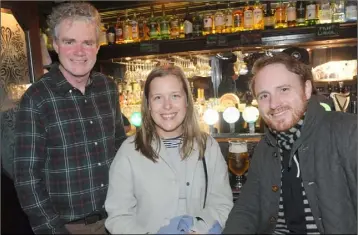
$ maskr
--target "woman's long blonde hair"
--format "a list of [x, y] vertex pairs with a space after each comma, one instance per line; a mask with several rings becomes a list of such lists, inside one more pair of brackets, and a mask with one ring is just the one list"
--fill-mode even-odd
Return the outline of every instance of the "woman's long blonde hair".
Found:
[[[151, 71], [146, 80], [144, 87], [144, 94], [142, 97], [141, 109], [142, 119], [142, 125], [136, 133], [135, 140], [135, 149], [140, 152], [146, 157], [154, 162], [156, 162], [159, 157], [158, 155], [160, 146], [160, 138], [156, 130], [154, 121], [153, 120], [149, 108], [148, 99], [151, 82], [156, 78], [172, 75], [178, 78], [182, 84], [187, 100], [187, 110], [186, 115], [182, 124], [183, 126], [183, 143], [181, 147], [181, 151], [182, 159], [187, 158], [193, 150], [194, 144], [196, 141], [199, 151], [199, 157], [203, 158], [206, 146], [206, 142], [208, 135], [200, 130], [199, 124], [194, 105], [193, 97], [190, 88], [189, 83], [183, 72], [179, 67], [171, 65], [163, 65], [155, 68]], [[157, 149], [153, 149], [152, 144], [154, 139], [157, 143]]]

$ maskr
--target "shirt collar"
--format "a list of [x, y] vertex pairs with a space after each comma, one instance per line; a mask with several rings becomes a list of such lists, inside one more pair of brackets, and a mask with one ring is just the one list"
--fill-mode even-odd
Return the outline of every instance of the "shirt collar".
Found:
[[[75, 89], [67, 80], [64, 76], [59, 68], [59, 63], [54, 63], [51, 67], [49, 74], [51, 77], [51, 78], [55, 84], [58, 92], [62, 94], [64, 96], [71, 92]], [[86, 86], [86, 91], [90, 89], [92, 87], [94, 87], [95, 83], [96, 80], [91, 71], [89, 78], [88, 83]]]

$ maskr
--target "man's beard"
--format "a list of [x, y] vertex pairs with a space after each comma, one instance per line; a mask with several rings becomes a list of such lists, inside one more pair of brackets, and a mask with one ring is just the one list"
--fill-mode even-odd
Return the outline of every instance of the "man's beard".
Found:
[[305, 97], [302, 97], [302, 100], [301, 107], [295, 109], [291, 107], [279, 107], [279, 109], [286, 108], [288, 109], [288, 112], [291, 112], [292, 118], [290, 122], [288, 123], [284, 120], [276, 121], [278, 120], [273, 120], [268, 117], [271, 113], [275, 112], [275, 110], [271, 110], [268, 114], [263, 115], [263, 118], [267, 126], [271, 129], [280, 132], [284, 132], [288, 130], [297, 124], [302, 118], [305, 112], [306, 112], [307, 106], [308, 101], [304, 101]]

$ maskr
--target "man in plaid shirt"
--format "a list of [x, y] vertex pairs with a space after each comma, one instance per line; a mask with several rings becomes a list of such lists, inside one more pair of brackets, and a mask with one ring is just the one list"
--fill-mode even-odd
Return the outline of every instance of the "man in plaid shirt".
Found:
[[53, 45], [59, 57], [60, 64], [53, 65], [50, 71], [28, 89], [21, 100], [16, 120], [16, 141], [14, 165], [14, 180], [20, 202], [23, 209], [28, 216], [33, 230], [37, 234], [62, 234], [66, 233], [105, 234], [104, 221], [106, 217], [104, 206], [107, 190], [109, 168], [117, 150], [125, 138], [122, 117], [120, 112], [118, 91], [114, 82], [101, 74], [91, 71], [95, 63], [99, 47], [100, 17], [98, 11], [88, 3], [70, 3], [59, 4], [53, 11], [49, 17], [48, 23], [53, 35], [54, 40]]

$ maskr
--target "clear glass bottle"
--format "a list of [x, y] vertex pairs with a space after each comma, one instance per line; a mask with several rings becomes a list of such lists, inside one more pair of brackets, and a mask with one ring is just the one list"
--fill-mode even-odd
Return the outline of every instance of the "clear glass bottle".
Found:
[[306, 26], [306, 5], [305, 1], [297, 1], [296, 6], [296, 26]]
[[290, 1], [286, 9], [287, 13], [287, 23], [288, 27], [295, 27], [296, 25], [296, 17], [297, 19], [296, 12], [296, 7], [294, 1]]
[[307, 26], [311, 26], [316, 25], [318, 17], [318, 11], [317, 6], [315, 2], [316, 1], [309, 1], [306, 6], [306, 24]]
[[264, 16], [264, 29], [274, 29], [275, 24], [275, 20], [274, 15], [272, 11], [271, 4], [271, 2], [266, 2], [266, 8]]
[[287, 26], [287, 19], [286, 10], [284, 5], [282, 1], [280, 1], [277, 5], [275, 13], [275, 28], [286, 28]]
[[263, 7], [260, 1], [255, 1], [255, 3], [253, 9], [253, 28], [257, 30], [261, 30], [264, 29], [264, 19]]
[[207, 10], [204, 15], [203, 20], [203, 35], [211, 34], [213, 30], [213, 19], [212, 14], [209, 10], [208, 12], [208, 3], [207, 5]]
[[132, 26], [131, 21], [128, 16], [128, 12], [126, 9], [125, 16], [124, 26], [123, 33], [123, 38], [125, 43], [128, 43], [133, 41], [132, 38]]
[[173, 14], [170, 21], [170, 37], [171, 39], [175, 39], [179, 38], [179, 19], [177, 15], [176, 16], [176, 11], [174, 8], [173, 13]]
[[357, 2], [355, 1], [351, 1], [347, 0], [349, 1], [347, 2], [345, 11], [346, 17], [346, 21], [349, 22], [357, 22]]
[[226, 11], [225, 12], [225, 26], [224, 33], [231, 33], [233, 28], [233, 12], [231, 7], [230, 6], [230, 2], [228, 2]]
[[322, 24], [331, 23], [332, 21], [332, 11], [329, 0], [322, 0], [319, 6], [319, 13], [318, 17], [319, 19], [319, 23]]
[[242, 9], [238, 8], [240, 9], [235, 10], [233, 13], [234, 23], [233, 28], [233, 32], [238, 32], [243, 30], [244, 28], [244, 17]]
[[251, 4], [247, 1], [245, 3], [243, 15], [244, 15], [244, 30], [252, 30], [253, 28], [253, 8]]
[[339, 1], [335, 1], [332, 5], [333, 6], [332, 13], [332, 22], [336, 23], [340, 23], [345, 22], [345, 1], [341, 0], [337, 0]]
[[131, 22], [132, 30], [132, 40], [135, 42], [139, 41], [139, 33], [138, 22], [137, 17], [135, 12], [133, 15], [133, 18]]
[[215, 33], [219, 33], [218, 34], [222, 33], [225, 27], [225, 18], [223, 13], [219, 8], [217, 4], [217, 9], [214, 15], [214, 21]]

